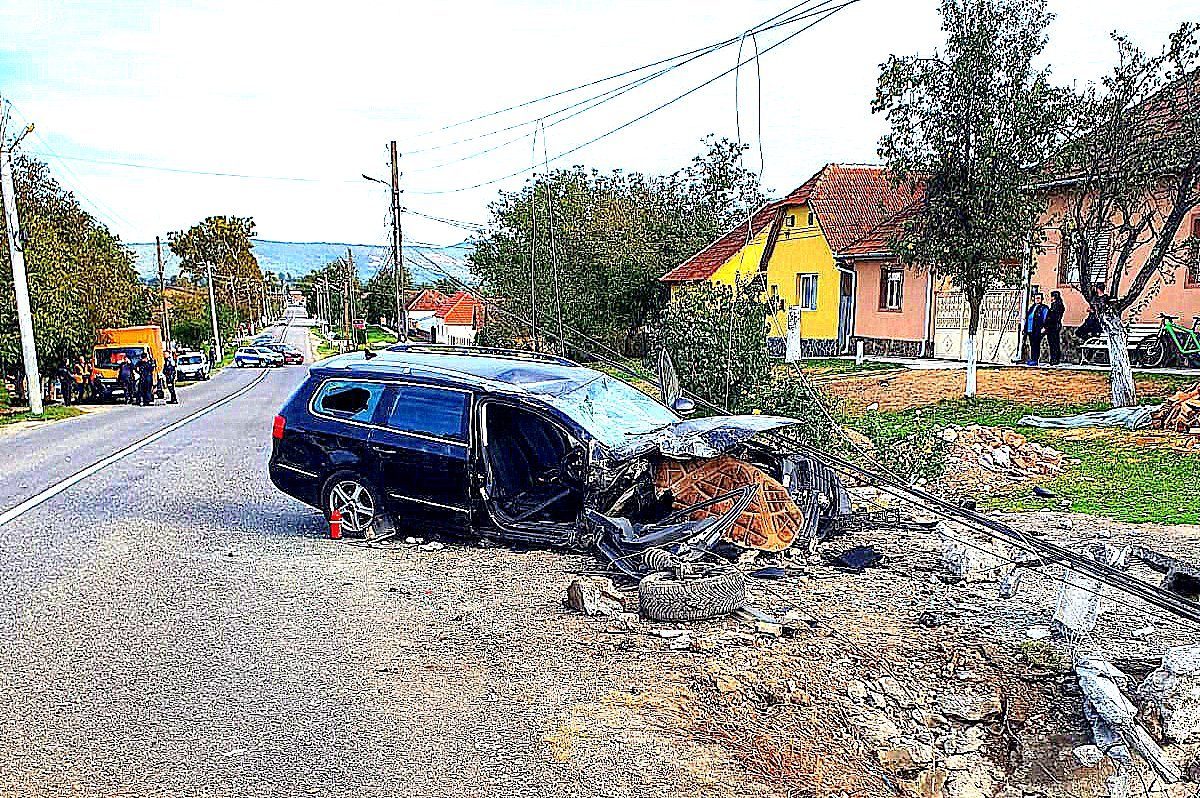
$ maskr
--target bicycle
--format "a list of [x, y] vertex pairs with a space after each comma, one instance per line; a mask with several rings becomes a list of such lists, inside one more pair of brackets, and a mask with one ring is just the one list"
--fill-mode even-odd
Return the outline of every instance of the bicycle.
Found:
[[1154, 368], [1169, 364], [1181, 363], [1193, 367], [1200, 365], [1200, 315], [1193, 316], [1193, 324], [1190, 329], [1173, 323], [1180, 317], [1159, 312], [1160, 326], [1158, 334], [1140, 343], [1137, 350], [1138, 361], [1145, 367]]

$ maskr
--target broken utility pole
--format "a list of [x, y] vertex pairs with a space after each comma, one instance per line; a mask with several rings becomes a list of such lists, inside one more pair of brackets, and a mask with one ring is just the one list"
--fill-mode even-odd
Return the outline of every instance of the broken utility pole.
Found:
[[34, 128], [31, 123], [10, 145], [6, 140], [7, 113], [0, 97], [0, 196], [2, 200], [10, 259], [13, 272], [15, 300], [30, 410], [33, 415], [43, 415], [43, 407], [40, 376], [37, 359], [23, 247], [24, 245], [20, 228], [13, 177], [12, 151], [19, 145], [21, 139]]

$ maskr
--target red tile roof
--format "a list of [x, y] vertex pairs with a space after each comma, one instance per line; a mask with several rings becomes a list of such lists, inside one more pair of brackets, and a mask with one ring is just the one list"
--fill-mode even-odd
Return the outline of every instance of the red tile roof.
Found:
[[902, 239], [906, 231], [906, 225], [923, 207], [921, 200], [924, 191], [918, 190], [918, 196], [905, 208], [882, 222], [860, 239], [838, 253], [839, 257], [854, 258], [881, 257], [894, 257], [893, 244]]
[[[915, 195], [911, 188], [895, 185], [883, 166], [848, 166], [829, 164], [782, 200], [769, 203], [754, 214], [751, 221], [751, 237], [756, 236], [769, 226], [777, 214], [791, 206], [807, 204], [815, 214], [822, 231], [835, 255], [839, 255], [884, 222], [912, 204]], [[743, 222], [661, 278], [665, 282], [688, 282], [706, 280], [746, 244], [747, 226]]]
[[436, 311], [449, 299], [437, 289], [424, 289], [409, 301], [408, 310], [413, 311]]
[[[718, 239], [660, 278], [664, 282], [692, 282], [705, 280], [712, 276], [719, 268], [745, 246], [748, 238], [752, 239], [770, 225], [778, 209], [778, 203], [773, 202], [766, 205], [755, 213], [751, 219], [748, 232], [746, 221], [741, 223]], [[758, 264], [753, 264], [753, 268], [757, 269]]]
[[484, 317], [484, 304], [466, 292], [457, 291], [444, 306], [437, 311], [436, 315], [444, 320], [447, 325], [467, 326], [480, 327]]

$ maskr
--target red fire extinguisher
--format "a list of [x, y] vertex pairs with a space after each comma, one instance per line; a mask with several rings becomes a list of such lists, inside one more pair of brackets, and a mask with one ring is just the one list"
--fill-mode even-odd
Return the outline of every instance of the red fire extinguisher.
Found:
[[341, 527], [342, 521], [342, 516], [339, 510], [334, 509], [331, 513], [329, 521], [330, 529], [330, 538], [334, 540], [340, 540], [342, 536], [342, 531]]

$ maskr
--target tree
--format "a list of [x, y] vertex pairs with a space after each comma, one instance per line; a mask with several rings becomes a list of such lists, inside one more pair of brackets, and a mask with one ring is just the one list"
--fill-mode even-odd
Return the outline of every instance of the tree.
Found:
[[1122, 36], [1114, 35], [1118, 52], [1117, 65], [1099, 86], [1089, 85], [1075, 97], [1074, 120], [1075, 135], [1064, 148], [1056, 164], [1056, 182], [1067, 196], [1059, 221], [1067, 268], [1063, 275], [1084, 298], [1108, 337], [1111, 368], [1111, 395], [1114, 406], [1132, 406], [1137, 399], [1122, 316], [1153, 297], [1147, 292], [1153, 284], [1173, 282], [1182, 269], [1197, 267], [1197, 242], [1183, 225], [1200, 202], [1200, 24], [1182, 24], [1158, 55], [1149, 56]]
[[[21, 222], [35, 338], [42, 374], [47, 374], [66, 357], [89, 356], [100, 328], [125, 325], [146, 318], [144, 287], [139, 284], [131, 253], [107, 228], [82, 209], [74, 195], [61, 187], [43, 162], [24, 156], [16, 158], [14, 181]], [[20, 341], [16, 319], [11, 267], [7, 246], [0, 246], [0, 364], [20, 364]]]
[[[395, 272], [389, 255], [387, 263], [381, 265], [365, 285], [364, 315], [367, 319], [377, 321], [382, 317], [391, 321], [391, 325], [394, 329], [397, 323], [395, 301]], [[410, 291], [413, 287], [411, 275], [406, 265], [402, 284]]]
[[534, 179], [518, 192], [504, 192], [491, 206], [490, 228], [477, 240], [470, 259], [473, 272], [482, 279], [482, 293], [501, 302], [507, 311], [538, 323], [536, 341], [529, 327], [512, 331], [512, 337], [541, 348], [556, 347], [560, 314], [564, 331], [571, 327], [615, 350], [630, 354], [638, 350], [645, 328], [666, 302], [666, 291], [658, 278], [731, 227], [763, 200], [756, 175], [740, 166], [741, 148], [726, 140], [706, 139], [706, 152], [672, 175], [656, 176], [618, 171], [605, 174], [580, 167], [557, 170]]
[[1048, 70], [1036, 70], [1032, 63], [1046, 45], [1045, 30], [1051, 18], [1042, 0], [941, 0], [941, 15], [946, 36], [945, 53], [929, 58], [892, 56], [881, 68], [873, 111], [885, 113], [891, 129], [881, 140], [879, 151], [898, 180], [924, 184], [923, 208], [913, 218], [896, 251], [902, 260], [949, 279], [964, 292], [969, 308], [966, 396], [975, 396], [980, 310], [987, 289], [1018, 283], [1024, 272], [1023, 253], [1040, 242], [1039, 218], [1044, 207], [1042, 199], [1026, 189], [1050, 155], [1061, 131], [1062, 94], [1050, 85]]
[[253, 327], [254, 321], [261, 316], [262, 300], [265, 291], [264, 278], [253, 251], [253, 239], [256, 235], [253, 218], [217, 215], [209, 217], [186, 230], [168, 233], [167, 239], [170, 249], [180, 260], [180, 272], [194, 283], [207, 282], [210, 264], [215, 281], [214, 290], [219, 299]]
[[755, 292], [735, 290], [727, 285], [701, 283], [679, 287], [673, 300], [663, 308], [658, 325], [658, 344], [670, 354], [682, 388], [694, 395], [715, 400], [722, 397], [724, 406], [735, 412], [747, 412], [756, 408], [760, 389], [770, 381], [770, 362], [767, 354], [768, 306]]

